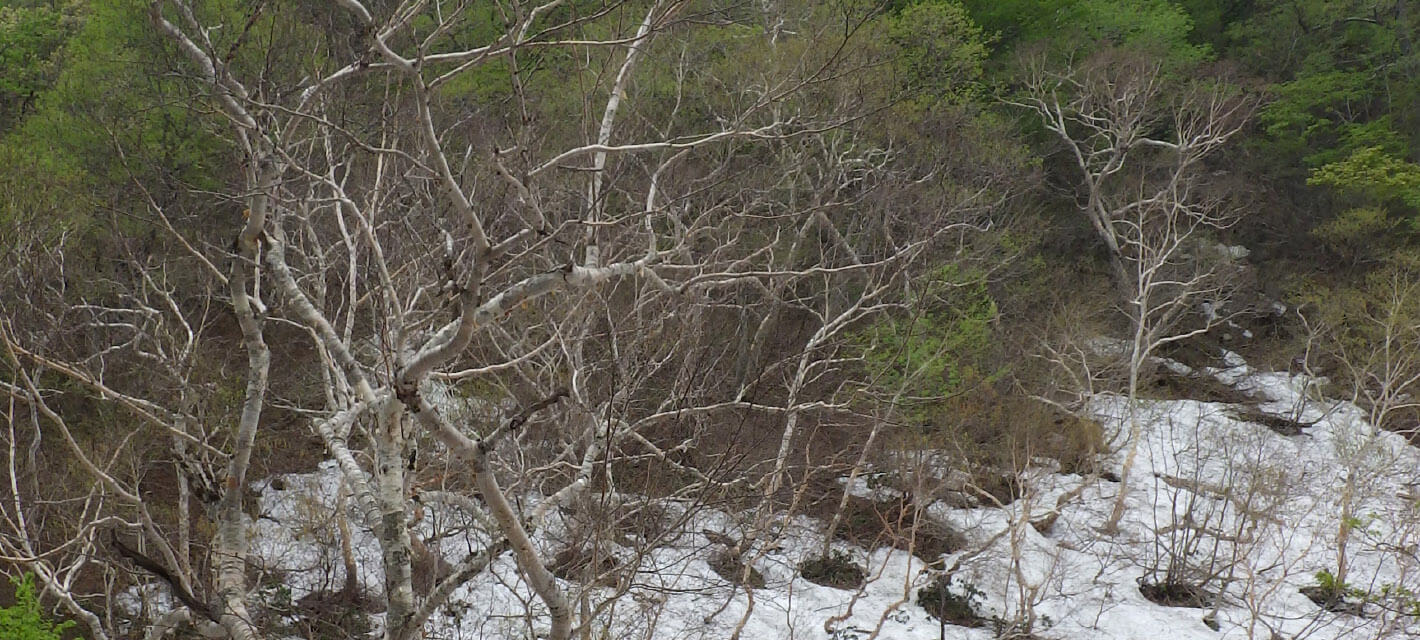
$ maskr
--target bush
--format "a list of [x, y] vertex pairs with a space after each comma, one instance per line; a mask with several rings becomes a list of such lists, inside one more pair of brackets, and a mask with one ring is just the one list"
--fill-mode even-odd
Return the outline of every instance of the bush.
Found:
[[1215, 596], [1201, 587], [1187, 583], [1163, 581], [1155, 583], [1143, 582], [1139, 583], [1139, 591], [1145, 598], [1156, 604], [1167, 607], [1206, 608], [1212, 606], [1215, 601]]
[[940, 268], [918, 283], [909, 305], [918, 312], [907, 315], [885, 317], [858, 332], [853, 338], [854, 348], [867, 364], [867, 372], [881, 389], [904, 389], [904, 397], [919, 398], [900, 407], [906, 421], [927, 427], [938, 422], [953, 422], [942, 418], [957, 413], [940, 401], [964, 390], [989, 384], [1006, 373], [991, 357], [997, 344], [993, 339], [999, 312], [982, 273], [965, 272], [952, 266]]
[[866, 578], [866, 571], [854, 562], [849, 554], [838, 551], [833, 551], [827, 555], [817, 556], [804, 560], [799, 566], [800, 575], [805, 579], [816, 584], [841, 589], [856, 589], [862, 586]]
[[766, 587], [766, 582], [763, 574], [753, 567], [749, 567], [746, 574], [746, 566], [737, 554], [729, 550], [720, 550], [711, 555], [707, 563], [714, 572], [730, 583], [749, 589], [762, 589]]
[[71, 621], [55, 624], [46, 618], [42, 610], [35, 588], [33, 575], [27, 573], [18, 578], [12, 578], [15, 588], [15, 605], [5, 608], [0, 608], [0, 637], [9, 640], [59, 640], [64, 631], [75, 624]]
[[1301, 588], [1300, 592], [1318, 606], [1331, 612], [1355, 615], [1363, 615], [1367, 594], [1363, 591], [1335, 578], [1333, 574], [1326, 570], [1320, 570], [1315, 575], [1316, 585]]
[[844, 510], [841, 526], [834, 532], [835, 536], [847, 542], [871, 549], [881, 545], [912, 552], [930, 564], [941, 563], [941, 556], [955, 553], [968, 545], [965, 537], [945, 524], [936, 521], [921, 514], [922, 509], [909, 494], [898, 498], [876, 501], [850, 495]]
[[977, 602], [983, 593], [972, 585], [964, 585], [962, 593], [958, 593], [952, 589], [950, 576], [945, 574], [938, 577], [928, 585], [919, 590], [917, 594], [919, 606], [923, 607], [930, 615], [945, 623], [974, 628], [984, 626], [987, 620], [976, 612]]

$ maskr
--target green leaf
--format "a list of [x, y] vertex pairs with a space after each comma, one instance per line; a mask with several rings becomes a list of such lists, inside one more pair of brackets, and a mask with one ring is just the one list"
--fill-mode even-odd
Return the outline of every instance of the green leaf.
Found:
[[63, 632], [75, 624], [71, 621], [55, 624], [46, 617], [43, 611], [36, 592], [33, 574], [27, 573], [17, 578], [12, 578], [15, 588], [15, 603], [12, 607], [0, 608], [0, 637], [9, 640], [60, 640]]
[[1314, 171], [1307, 183], [1316, 186], [1328, 186], [1349, 195], [1361, 198], [1369, 202], [1382, 204], [1398, 200], [1413, 208], [1420, 208], [1420, 165], [1393, 156], [1380, 147], [1365, 147], [1357, 150], [1343, 160], [1330, 163]]

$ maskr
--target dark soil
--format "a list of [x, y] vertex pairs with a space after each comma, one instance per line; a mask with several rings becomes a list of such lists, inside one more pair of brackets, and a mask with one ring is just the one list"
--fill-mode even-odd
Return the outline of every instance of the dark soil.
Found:
[[979, 496], [978, 501], [981, 506], [992, 507], [1009, 505], [1023, 495], [1023, 487], [1017, 474], [992, 474], [986, 478], [977, 481], [978, 487], [990, 496], [990, 500]]
[[314, 640], [341, 640], [366, 636], [373, 629], [368, 616], [378, 608], [372, 600], [357, 592], [353, 593], [343, 589], [338, 591], [318, 591], [307, 595], [295, 603], [299, 618], [293, 624], [275, 630]]
[[556, 577], [573, 582], [579, 582], [589, 577], [596, 578], [596, 584], [613, 587], [617, 582], [616, 571], [620, 568], [620, 564], [606, 549], [595, 551], [582, 547], [569, 547], [560, 552], [554, 557], [549, 569]]
[[670, 517], [664, 508], [652, 503], [626, 504], [620, 506], [614, 514], [615, 520], [614, 530], [633, 536], [642, 541], [655, 540], [666, 534], [670, 523]]
[[1140, 394], [1148, 397], [1165, 400], [1190, 400], [1231, 404], [1246, 404], [1254, 401], [1253, 397], [1245, 392], [1223, 383], [1210, 376], [1197, 374], [1183, 375], [1161, 367], [1149, 383], [1141, 387]]

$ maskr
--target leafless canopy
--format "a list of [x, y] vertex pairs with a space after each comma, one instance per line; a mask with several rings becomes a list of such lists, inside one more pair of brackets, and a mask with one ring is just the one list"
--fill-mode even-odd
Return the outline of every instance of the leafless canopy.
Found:
[[[864, 15], [820, 2], [733, 9], [677, 0], [596, 4], [339, 1], [302, 26], [271, 27], [258, 12], [238, 15], [197, 0], [151, 0], [151, 26], [172, 46], [238, 161], [199, 211], [149, 199], [150, 223], [166, 237], [161, 255], [127, 254], [112, 280], [83, 288], [65, 280], [68, 243], [48, 241], [10, 271], [10, 282], [30, 281], [0, 323], [10, 381], [9, 487], [0, 552], [30, 567], [95, 640], [112, 638], [139, 623], [155, 638], [184, 623], [236, 640], [267, 637], [254, 603], [244, 493], [256, 469], [280, 468], [282, 459], [335, 459], [355, 525], [373, 531], [381, 546], [386, 639], [416, 638], [457, 587], [509, 552], [538, 598], [529, 616], [559, 640], [603, 611], [582, 585], [554, 579], [539, 532], [554, 515], [595, 499], [614, 507], [634, 500], [646, 483], [617, 474], [647, 468], [677, 480], [656, 490], [693, 501], [727, 490], [772, 501], [786, 477], [803, 421], [845, 409], [843, 338], [864, 320], [897, 305], [905, 279], [928, 251], [972, 224], [987, 182], [949, 183], [931, 167], [902, 170], [893, 138], [865, 128], [874, 60], [855, 46]], [[57, 437], [86, 489], [72, 542], [56, 544], [31, 520], [50, 490], [19, 486], [38, 462], [25, 446]], [[437, 503], [463, 511], [489, 543], [427, 585], [416, 587], [421, 509]], [[92, 579], [124, 561], [187, 597], [159, 620], [127, 620], [94, 604], [125, 583]], [[139, 443], [172, 470], [179, 496], [164, 503], [145, 493]], [[726, 447], [726, 426], [750, 422], [774, 428], [758, 456]], [[75, 410], [102, 405], [112, 421], [99, 432]], [[284, 67], [287, 51], [315, 47], [314, 62]]]

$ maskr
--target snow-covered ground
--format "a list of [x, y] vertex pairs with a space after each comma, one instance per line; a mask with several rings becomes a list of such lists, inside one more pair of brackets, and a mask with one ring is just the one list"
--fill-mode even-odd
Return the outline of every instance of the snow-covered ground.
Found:
[[[1020, 618], [1023, 600], [1034, 605], [1039, 639], [1414, 638], [1420, 624], [1394, 608], [1413, 605], [1399, 588], [1420, 589], [1416, 552], [1420, 528], [1415, 486], [1420, 480], [1420, 455], [1395, 434], [1373, 430], [1355, 405], [1318, 400], [1307, 378], [1253, 370], [1231, 353], [1224, 368], [1202, 372], [1255, 397], [1251, 412], [1291, 418], [1309, 427], [1289, 436], [1249, 421], [1241, 407], [1187, 400], [1146, 401], [1137, 409], [1143, 432], [1119, 531], [1101, 533], [1121, 485], [1108, 479], [1056, 473], [1046, 464], [1028, 474], [1029, 495], [1004, 508], [954, 508], [934, 503], [928, 513], [967, 535], [968, 549], [948, 557], [955, 593], [972, 593], [979, 615], [1007, 620]], [[734, 533], [748, 515], [697, 511], [680, 536], [642, 556], [621, 558], [639, 567], [629, 590], [601, 615], [596, 638], [729, 639], [743, 619], [742, 639], [806, 638], [864, 639], [992, 638], [1000, 628], [943, 626], [917, 603], [917, 591], [940, 576], [922, 560], [894, 548], [864, 549], [834, 541], [868, 570], [869, 581], [857, 592], [816, 585], [797, 576], [797, 565], [820, 550], [825, 523], [802, 516], [782, 525], [782, 539], [754, 562], [767, 585], [750, 593], [721, 579], [706, 562], [717, 547], [703, 531]], [[261, 516], [252, 525], [259, 563], [277, 569], [271, 596], [295, 601], [312, 591], [340, 589], [344, 570], [332, 515], [339, 479], [332, 463], [315, 472], [258, 481]], [[506, 553], [460, 589], [426, 627], [430, 638], [515, 638], [546, 631], [540, 605]], [[1318, 570], [1337, 571], [1337, 542], [1348, 485], [1353, 527], [1347, 547], [1348, 583], [1373, 598], [1360, 616], [1323, 610], [1298, 590], [1315, 583]], [[1206, 608], [1160, 606], [1142, 596], [1139, 585], [1160, 582], [1171, 557], [1181, 576], [1206, 576], [1216, 604]], [[378, 547], [369, 532], [355, 529], [353, 547], [363, 587], [377, 593], [382, 581]], [[1127, 433], [1128, 406], [1119, 396], [1100, 396], [1090, 408], [1110, 433]], [[488, 542], [472, 532], [431, 542], [448, 561], [456, 562]], [[432, 509], [426, 521], [458, 522], [457, 509]], [[591, 606], [613, 593], [607, 587], [590, 592]], [[880, 491], [860, 482], [850, 490], [862, 494]], [[1105, 466], [1119, 471], [1123, 450]], [[562, 528], [554, 519], [543, 538]]]

